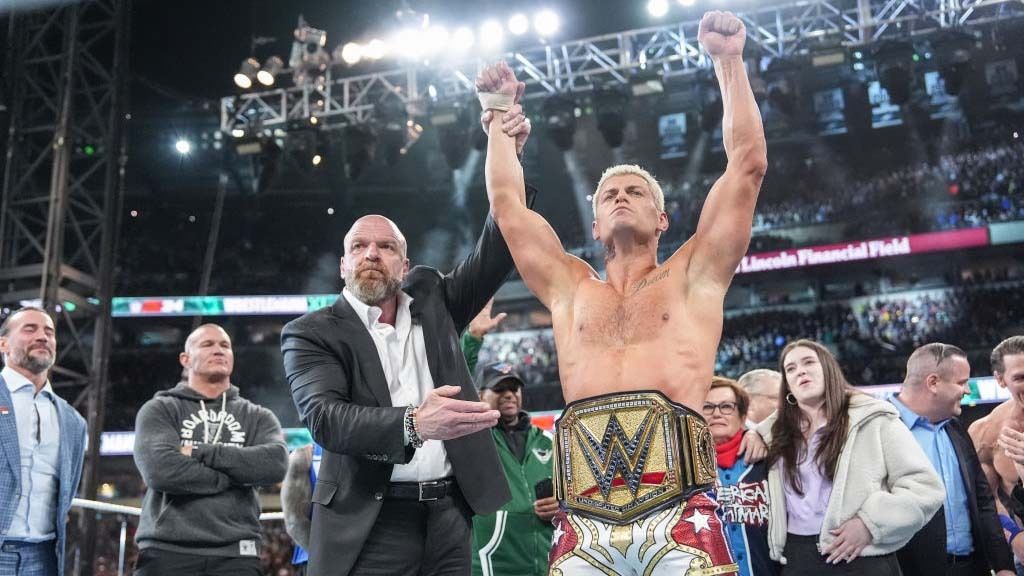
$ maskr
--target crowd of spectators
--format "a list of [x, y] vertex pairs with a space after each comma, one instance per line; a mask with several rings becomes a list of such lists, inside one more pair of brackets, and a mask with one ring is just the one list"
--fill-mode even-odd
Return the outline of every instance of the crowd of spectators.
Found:
[[[907, 354], [922, 343], [938, 340], [956, 344], [970, 350], [988, 351], [1012, 329], [1024, 326], [1024, 290], [1019, 282], [1006, 282], [996, 285], [966, 283], [950, 289], [858, 300], [857, 304], [842, 302], [792, 306], [735, 315], [726, 318], [716, 363], [716, 372], [733, 378], [751, 369], [763, 367], [777, 368], [779, 354], [789, 340], [811, 338], [834, 348], [848, 372], [860, 384], [880, 384], [901, 381], [900, 363], [886, 361], [893, 358], [905, 360]], [[558, 387], [557, 357], [550, 329], [489, 334], [481, 353], [481, 361], [507, 361], [519, 367], [529, 388]], [[983, 361], [975, 367], [981, 374], [988, 368]], [[558, 405], [539, 406], [540, 409], [555, 409]]]

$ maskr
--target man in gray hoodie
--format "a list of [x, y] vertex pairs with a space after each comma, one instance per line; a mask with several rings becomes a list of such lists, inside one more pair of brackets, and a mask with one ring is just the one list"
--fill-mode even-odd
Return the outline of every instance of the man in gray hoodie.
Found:
[[284, 478], [287, 464], [287, 451], [279, 421], [270, 411], [240, 397], [238, 388], [229, 382], [234, 363], [230, 337], [218, 324], [204, 324], [191, 333], [179, 358], [188, 378], [170, 390], [158, 392], [137, 414], [134, 459], [147, 488], [135, 541], [140, 549], [136, 576], [158, 576], [176, 574], [229, 576], [260, 575], [259, 554], [261, 529], [259, 521], [260, 508], [256, 487], [276, 484]]

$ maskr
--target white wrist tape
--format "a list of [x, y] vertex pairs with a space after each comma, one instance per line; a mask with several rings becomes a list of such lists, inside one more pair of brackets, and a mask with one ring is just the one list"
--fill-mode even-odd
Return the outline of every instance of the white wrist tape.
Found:
[[497, 93], [487, 92], [478, 92], [477, 94], [483, 111], [492, 110], [498, 110], [504, 112], [509, 110], [514, 104], [514, 96]]

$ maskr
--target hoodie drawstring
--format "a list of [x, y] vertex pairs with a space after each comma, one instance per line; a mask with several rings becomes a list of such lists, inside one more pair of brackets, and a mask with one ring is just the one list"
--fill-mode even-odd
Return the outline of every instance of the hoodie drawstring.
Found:
[[[216, 445], [219, 441], [224, 423], [226, 419], [226, 391], [222, 396], [222, 405], [220, 413], [220, 422], [217, 429], [212, 443]], [[203, 418], [204, 430], [204, 443], [209, 444], [208, 424], [209, 416]], [[204, 400], [200, 399], [201, 408], [205, 416], [208, 413]]]

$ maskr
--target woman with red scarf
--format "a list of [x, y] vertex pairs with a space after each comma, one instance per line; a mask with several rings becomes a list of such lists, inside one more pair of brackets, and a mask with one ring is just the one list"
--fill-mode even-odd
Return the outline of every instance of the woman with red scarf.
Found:
[[767, 541], [768, 505], [767, 468], [763, 461], [749, 465], [738, 451], [745, 431], [744, 424], [750, 402], [748, 394], [732, 380], [715, 376], [702, 410], [716, 445], [718, 473], [718, 494], [719, 510], [733, 557], [740, 568], [740, 576], [777, 576], [782, 568], [769, 557]]

